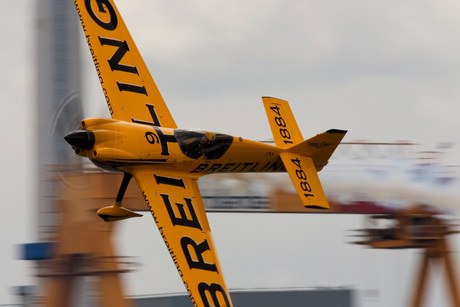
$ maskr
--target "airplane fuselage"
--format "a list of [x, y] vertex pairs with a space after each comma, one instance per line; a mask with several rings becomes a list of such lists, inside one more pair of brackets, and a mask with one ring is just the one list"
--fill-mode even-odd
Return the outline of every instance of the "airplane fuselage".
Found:
[[156, 169], [166, 171], [178, 171], [198, 177], [206, 174], [219, 173], [262, 172], [285, 172], [286, 170], [279, 155], [284, 150], [271, 145], [228, 135], [208, 131], [164, 128], [151, 125], [132, 123], [106, 118], [84, 119], [81, 123], [82, 130], [92, 137], [89, 145], [86, 141], [73, 144], [78, 154], [87, 157], [98, 166], [110, 170], [116, 170], [125, 171], [134, 165], [141, 165], [150, 166]]

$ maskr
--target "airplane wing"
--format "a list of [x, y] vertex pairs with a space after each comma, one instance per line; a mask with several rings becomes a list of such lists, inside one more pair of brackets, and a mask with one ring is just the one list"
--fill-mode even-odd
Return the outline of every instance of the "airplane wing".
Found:
[[84, 33], [97, 73], [112, 118], [125, 121], [141, 123], [172, 128], [177, 128], [176, 124], [167, 107], [134, 42], [115, 5], [113, 0], [74, 0]]
[[136, 179], [166, 246], [189, 294], [195, 306], [232, 306], [230, 297], [222, 273], [205, 210], [196, 179], [184, 174], [160, 172], [156, 172], [144, 167], [133, 168], [132, 174]]

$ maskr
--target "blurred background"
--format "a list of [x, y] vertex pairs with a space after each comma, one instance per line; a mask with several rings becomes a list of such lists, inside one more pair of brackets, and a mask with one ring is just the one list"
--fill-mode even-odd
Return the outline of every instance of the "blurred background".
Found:
[[[455, 223], [460, 207], [459, 171], [460, 59], [460, 4], [454, 1], [366, 1], [233, 1], [136, 1], [118, 0], [117, 5], [151, 73], [179, 127], [208, 129], [256, 140], [269, 141], [271, 134], [260, 96], [273, 96], [288, 100], [305, 139], [332, 128], [349, 130], [344, 142], [319, 176], [336, 213], [327, 214], [291, 212], [300, 206], [292, 196], [294, 190], [287, 174], [265, 175], [210, 175], [199, 181], [228, 287], [234, 292], [263, 291], [345, 290], [351, 306], [405, 306], [410, 303], [419, 280], [419, 267], [425, 248], [376, 249], [355, 245], [354, 229], [369, 229], [369, 213], [391, 214], [421, 204], [435, 208], [443, 220]], [[5, 45], [0, 50], [0, 103], [2, 151], [1, 177], [2, 213], [0, 217], [1, 258], [0, 305], [31, 304], [45, 301], [46, 280], [56, 275], [44, 261], [54, 253], [90, 255], [79, 221], [86, 221], [94, 210], [88, 199], [67, 203], [76, 195], [64, 191], [89, 191], [92, 175], [100, 174], [94, 167], [76, 156], [62, 138], [65, 133], [77, 127], [80, 119], [90, 117], [110, 117], [72, 1], [54, 0], [19, 0], [12, 2], [0, 2], [0, 11]], [[184, 288], [155, 225], [147, 212], [143, 218], [123, 221], [110, 228], [113, 252], [119, 265], [123, 294], [131, 298], [159, 295], [184, 294]], [[426, 289], [425, 306], [446, 306], [450, 304], [449, 283], [442, 269], [432, 271]], [[453, 234], [450, 238], [449, 250], [458, 276], [460, 261], [460, 236]], [[95, 298], [92, 281], [87, 281], [77, 290], [87, 294], [75, 304], [90, 307]], [[119, 184], [116, 177], [112, 185], [103, 189], [105, 195], [92, 198], [111, 204]], [[67, 235], [67, 243], [54, 248], [45, 244]], [[136, 187], [132, 188], [132, 202], [137, 203]]]

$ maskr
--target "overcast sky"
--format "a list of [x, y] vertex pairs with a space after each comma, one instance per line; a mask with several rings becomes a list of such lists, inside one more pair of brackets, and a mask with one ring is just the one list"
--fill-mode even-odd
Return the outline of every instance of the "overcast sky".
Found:
[[[379, 141], [410, 140], [432, 148], [440, 141], [460, 143], [460, 135], [457, 131], [460, 108], [459, 66], [460, 36], [459, 4], [454, 1], [346, 1], [232, 1], [124, 1], [116, 2], [155, 80], [179, 126], [193, 126], [217, 130], [253, 138], [269, 138], [270, 132], [260, 97], [272, 96], [288, 100], [306, 137], [331, 128], [349, 129], [347, 140], [363, 139]], [[105, 108], [104, 104], [94, 103], [90, 99], [104, 99], [100, 95], [84, 99], [92, 107], [87, 111], [91, 114], [94, 108]], [[87, 50], [82, 50], [87, 57], [86, 63], [93, 69]], [[99, 83], [87, 79], [97, 90]]]
[[[261, 96], [272, 96], [288, 100], [305, 138], [332, 128], [349, 130], [345, 141], [363, 139], [377, 142], [403, 140], [415, 141], [425, 150], [434, 149], [439, 142], [451, 142], [454, 147], [450, 152], [449, 163], [460, 164], [460, 85], [460, 2], [451, 0], [423, 1], [361, 1], [187, 0], [170, 1], [148, 0], [121, 0], [116, 3], [179, 127], [205, 128], [254, 139], [269, 139], [271, 135], [261, 100]], [[2, 151], [1, 177], [2, 211], [0, 226], [2, 272], [7, 272], [8, 280], [0, 290], [0, 303], [10, 302], [7, 286], [29, 283], [28, 272], [21, 261], [11, 261], [17, 257], [14, 244], [29, 242], [34, 238], [28, 225], [33, 223], [35, 188], [35, 160], [33, 155], [35, 84], [35, 0], [0, 1], [3, 46], [0, 50], [0, 103]], [[87, 48], [83, 46], [82, 53], [85, 92], [84, 99], [86, 116], [109, 116]], [[210, 217], [224, 268], [230, 262], [229, 237], [223, 247], [219, 240], [232, 224], [226, 217]], [[227, 280], [230, 287], [248, 287], [237, 276], [239, 270], [228, 270]], [[308, 274], [306, 270], [289, 269], [294, 277], [286, 275], [286, 283], [280, 278], [279, 285], [296, 285], [297, 272]], [[277, 285], [248, 279], [249, 286], [260, 287]], [[332, 278], [321, 277], [318, 283], [335, 285]], [[251, 221], [246, 221], [242, 230], [252, 231]], [[283, 242], [283, 236], [291, 232], [281, 232], [276, 242]], [[314, 282], [308, 281], [300, 286], [309, 286]], [[397, 299], [403, 299], [406, 294], [400, 293]], [[345, 245], [343, 235], [337, 239]], [[303, 248], [292, 253], [304, 253]], [[262, 228], [262, 234], [270, 229]]]

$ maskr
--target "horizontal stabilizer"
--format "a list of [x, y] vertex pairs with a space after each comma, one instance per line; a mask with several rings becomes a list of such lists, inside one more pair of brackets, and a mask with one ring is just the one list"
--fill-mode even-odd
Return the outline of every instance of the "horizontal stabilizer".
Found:
[[297, 154], [288, 152], [281, 153], [281, 158], [292, 181], [305, 207], [312, 208], [329, 209], [329, 205], [320, 182], [315, 166], [311, 158]]
[[347, 131], [335, 129], [332, 129], [317, 135], [294, 146], [289, 148], [288, 151], [295, 154], [311, 157], [315, 166], [317, 171], [320, 171], [327, 164], [329, 159], [345, 135]]
[[288, 148], [303, 141], [304, 140], [293, 115], [288, 102], [280, 99], [268, 97], [262, 97], [263, 101], [276, 146], [282, 148]]

